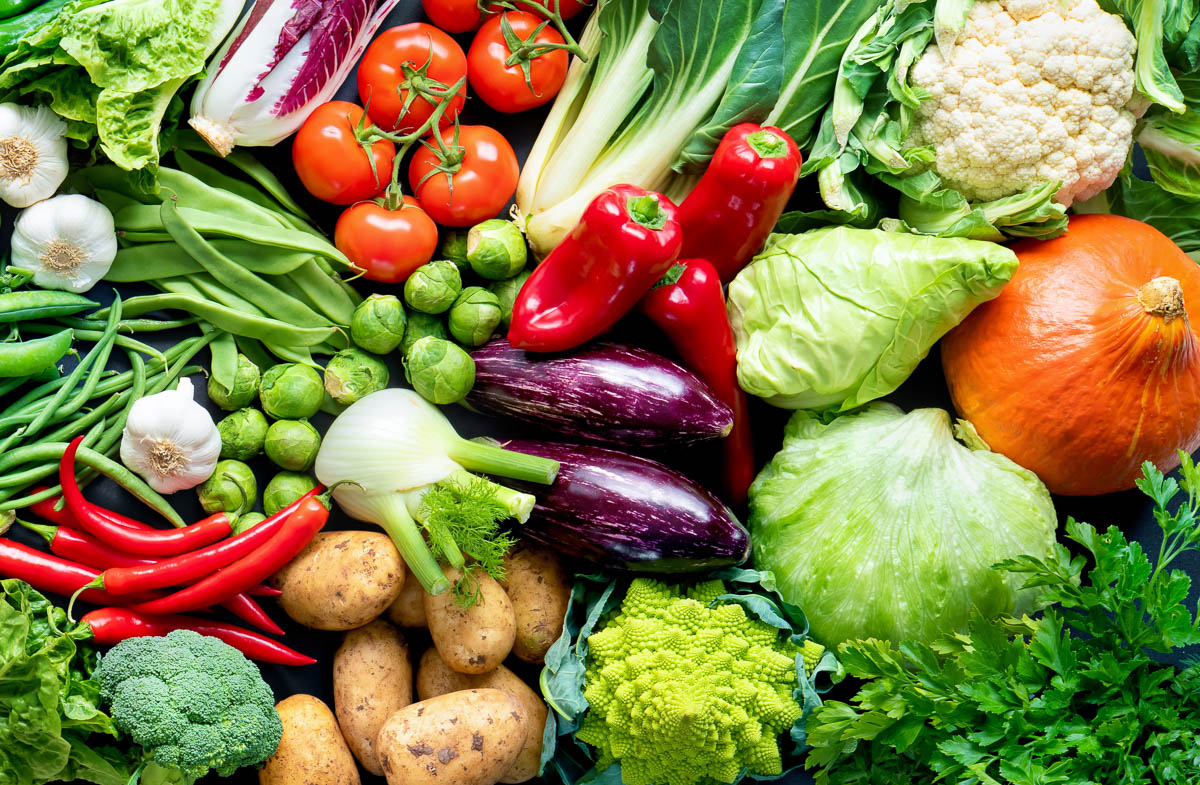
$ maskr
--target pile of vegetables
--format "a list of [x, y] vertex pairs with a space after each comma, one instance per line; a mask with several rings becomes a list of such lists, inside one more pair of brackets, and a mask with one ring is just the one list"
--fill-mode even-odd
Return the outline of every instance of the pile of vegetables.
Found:
[[[819, 782], [1195, 782], [1193, 667], [1161, 664], [1197, 638], [1176, 558], [1196, 548], [1200, 381], [1192, 309], [1199, 300], [1200, 10], [1188, 0], [423, 0], [424, 20], [399, 19], [397, 0], [15, 0], [0, 4], [0, 198], [16, 212], [0, 284], [0, 623], [0, 782], [182, 783], [257, 775], [262, 785], [357, 785], [363, 771], [397, 785], [527, 782], [694, 785], [815, 776]], [[1138, 485], [1150, 498], [1163, 546], [1152, 560], [1129, 533], [1058, 520], [1073, 496], [1115, 493]], [[132, 495], [169, 525], [147, 522], [114, 493]]]

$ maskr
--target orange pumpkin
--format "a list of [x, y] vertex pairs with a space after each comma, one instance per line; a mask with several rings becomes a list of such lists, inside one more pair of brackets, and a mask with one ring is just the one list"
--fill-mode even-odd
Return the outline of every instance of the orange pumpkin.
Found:
[[1067, 234], [1049, 241], [1021, 241], [1012, 246], [1019, 259], [1019, 269], [998, 297], [982, 305], [942, 340], [942, 360], [953, 403], [991, 448], [1036, 473], [1052, 492], [1067, 495], [1096, 495], [1132, 488], [1143, 461], [1149, 460], [1165, 471], [1178, 467], [1178, 448], [1193, 453], [1200, 445], [1200, 345], [1187, 308], [1200, 309], [1200, 268], [1169, 239], [1146, 223], [1111, 215], [1072, 216]]

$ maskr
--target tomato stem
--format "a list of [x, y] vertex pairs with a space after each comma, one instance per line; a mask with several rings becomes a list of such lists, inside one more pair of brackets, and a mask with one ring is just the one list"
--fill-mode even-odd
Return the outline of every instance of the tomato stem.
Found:
[[[494, 13], [505, 10], [517, 11], [526, 10], [539, 14], [545, 18], [547, 22], [553, 24], [566, 43], [561, 45], [555, 44], [552, 48], [564, 48], [584, 62], [588, 62], [588, 57], [568, 29], [559, 12], [560, 0], [551, 0], [554, 6], [553, 11], [547, 4], [533, 0], [478, 0], [477, 6], [482, 13]], [[516, 62], [506, 62], [507, 65], [514, 65]], [[535, 34], [543, 29], [539, 27]]]

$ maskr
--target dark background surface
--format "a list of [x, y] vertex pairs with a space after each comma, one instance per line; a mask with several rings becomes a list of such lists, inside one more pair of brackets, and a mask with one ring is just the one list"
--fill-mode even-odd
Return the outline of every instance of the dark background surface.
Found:
[[[262, 671], [279, 700], [294, 693], [310, 693], [323, 699], [332, 707], [332, 656], [341, 639], [341, 633], [313, 631], [295, 624], [268, 599], [262, 605], [288, 632], [283, 642], [319, 660], [317, 664], [297, 669], [263, 664]], [[1157, 553], [1161, 541], [1146, 498], [1136, 490], [1094, 498], [1054, 498], [1061, 522], [1070, 515], [1103, 528], [1115, 523], [1141, 542], [1148, 553]], [[468, 99], [462, 122], [490, 125], [506, 134], [522, 162], [538, 131], [548, 108], [508, 116], [494, 113], [474, 97]], [[907, 409], [923, 407], [951, 408], [936, 350], [889, 400]], [[309, 198], [292, 173], [289, 140], [275, 148], [255, 150], [327, 231], [331, 231], [340, 209]], [[463, 436], [556, 438], [551, 434], [534, 432], [454, 406], [445, 411]], [[760, 466], [779, 448], [788, 412], [753, 401], [753, 421]], [[707, 470], [715, 465], [717, 453], [711, 445], [646, 453], [702, 480], [711, 479]], [[146, 518], [145, 511], [109, 481], [92, 484], [87, 495], [95, 501]], [[649, 324], [634, 316], [620, 326], [618, 332], [643, 345], [670, 355], [669, 347]], [[419, 0], [401, 0], [381, 29], [423, 19]], [[183, 491], [170, 498], [187, 521], [197, 519], [201, 512], [193, 492]], [[815, 177], [801, 182], [794, 201], [807, 206], [815, 203]], [[204, 785], [220, 782], [242, 785], [258, 782], [253, 770], [244, 770], [227, 779], [207, 778]], [[414, 665], [429, 641], [422, 631], [412, 631], [409, 640]], [[329, 528], [371, 528], [335, 510]], [[261, 489], [276, 470], [262, 457], [254, 464]], [[353, 72], [335, 97], [358, 102]], [[1200, 560], [1188, 553], [1176, 563], [1192, 575], [1200, 575]], [[360, 282], [359, 290], [401, 294], [400, 287]], [[393, 386], [405, 384], [398, 358], [390, 358]], [[15, 527], [12, 536], [34, 546], [42, 545], [41, 539]], [[90, 295], [104, 301], [112, 300], [111, 286], [101, 283]], [[149, 342], [169, 346], [171, 336], [151, 334]], [[805, 775], [791, 775], [784, 781], [795, 785], [811, 782]], [[320, 413], [313, 421], [323, 432], [331, 418]], [[7, 244], [12, 211], [7, 211], [2, 243]], [[1055, 403], [1047, 400], [1044, 404], [1047, 418], [1055, 416]], [[122, 287], [122, 296], [143, 293], [140, 287]], [[385, 780], [363, 773], [363, 783], [381, 783]], [[470, 34], [457, 37], [465, 50], [470, 46]], [[203, 397], [204, 379], [193, 379]], [[571, 27], [578, 31], [584, 19], [573, 20]], [[207, 364], [207, 354], [201, 353], [196, 362]], [[534, 672], [526, 666], [522, 674], [536, 677]], [[225, 414], [211, 406], [216, 418]], [[1197, 601], [1194, 589], [1189, 604]]]

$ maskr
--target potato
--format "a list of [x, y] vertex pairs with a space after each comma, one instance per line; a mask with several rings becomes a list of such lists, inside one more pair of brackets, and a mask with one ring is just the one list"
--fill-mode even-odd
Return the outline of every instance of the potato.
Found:
[[379, 730], [387, 719], [398, 710], [412, 703], [413, 674], [407, 644], [401, 632], [383, 620], [377, 620], [363, 627], [347, 632], [342, 644], [335, 653], [333, 663], [334, 701], [337, 718], [344, 737], [354, 755], [365, 769], [376, 775], [382, 775], [383, 771], [374, 748]]
[[543, 735], [548, 709], [541, 697], [512, 671], [502, 665], [490, 673], [478, 675], [460, 674], [447, 667], [434, 648], [429, 648], [421, 658], [417, 676], [417, 692], [421, 701], [459, 690], [492, 688], [506, 692], [520, 703], [524, 712], [529, 716], [525, 740], [515, 762], [498, 781], [504, 783], [520, 783], [537, 776], [543, 745]]
[[289, 616], [303, 625], [319, 630], [347, 630], [362, 626], [382, 614], [395, 599], [403, 587], [406, 572], [401, 557], [391, 540], [384, 533], [359, 531], [320, 532], [291, 562], [272, 577], [271, 583], [283, 592], [278, 599], [280, 605]]
[[387, 614], [392, 623], [402, 627], [426, 627], [426, 621], [423, 600], [425, 592], [419, 581], [409, 573], [400, 594], [388, 609]]
[[562, 634], [564, 619], [571, 590], [571, 583], [556, 554], [551, 549], [519, 543], [505, 559], [506, 579], [502, 584], [512, 603], [516, 617], [517, 629], [512, 651], [515, 656], [526, 662], [542, 664], [549, 648]]
[[312, 695], [295, 694], [276, 704], [283, 726], [283, 734], [277, 750], [258, 772], [259, 785], [359, 785], [360, 777], [354, 760], [339, 729], [336, 719], [325, 703]]
[[[512, 604], [507, 595], [497, 582], [482, 571], [476, 571], [472, 577], [479, 583], [479, 597], [472, 606], [465, 608], [455, 599], [453, 591], [447, 591], [435, 596], [426, 593], [423, 600], [428, 629], [441, 657], [450, 668], [461, 673], [486, 673], [498, 667], [511, 651], [516, 631], [516, 620]], [[447, 567], [442, 570], [453, 584], [461, 578], [460, 570]]]
[[376, 746], [389, 785], [494, 785], [507, 772], [519, 755], [529, 719], [518, 702], [507, 693], [496, 689], [479, 689], [455, 692], [413, 704], [393, 714], [380, 731]]

